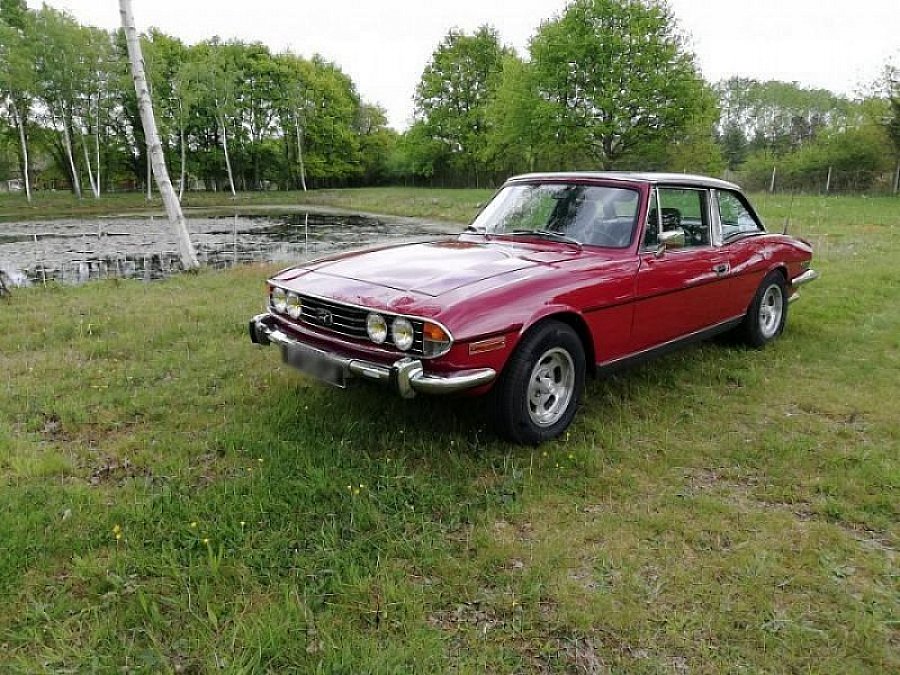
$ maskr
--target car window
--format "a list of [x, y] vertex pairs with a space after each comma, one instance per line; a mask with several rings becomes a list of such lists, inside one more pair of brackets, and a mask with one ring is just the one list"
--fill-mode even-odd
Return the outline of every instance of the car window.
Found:
[[761, 232], [762, 228], [760, 224], [753, 216], [737, 194], [727, 191], [718, 191], [718, 200], [719, 215], [722, 229], [722, 237], [724, 241], [730, 237], [740, 234]]
[[475, 220], [471, 226], [490, 234], [525, 235], [533, 233], [567, 238], [582, 244], [611, 248], [626, 248], [631, 244], [636, 224], [639, 204], [639, 194], [635, 189], [592, 185], [557, 183], [514, 185], [505, 187]]
[[663, 231], [682, 229], [685, 234], [685, 248], [706, 246], [710, 245], [709, 226], [706, 204], [707, 200], [706, 191], [698, 189], [661, 187], [656, 190], [656, 198], [652, 201], [648, 214], [648, 220], [643, 244], [645, 248], [655, 248], [658, 241], [658, 232], [661, 225]]

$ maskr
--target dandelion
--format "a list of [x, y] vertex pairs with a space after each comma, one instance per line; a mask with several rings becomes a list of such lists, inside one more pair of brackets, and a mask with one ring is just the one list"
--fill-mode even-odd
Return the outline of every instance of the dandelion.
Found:
[[548, 455], [547, 451], [543, 451], [542, 454], [543, 457], [547, 457]]
[[202, 542], [204, 545], [208, 545], [210, 542], [209, 538], [204, 538], [203, 537]]
[[360, 490], [357, 488], [353, 489], [353, 495], [358, 495], [360, 494]]
[[264, 460], [263, 458], [258, 458], [258, 463], [262, 464]]
[[198, 522], [196, 521], [192, 521], [190, 524], [190, 528], [195, 529], [197, 528], [198, 524]]
[[122, 530], [121, 526], [117, 524], [116, 523], [112, 529], [112, 530], [114, 534], [120, 534]]
[[122, 534], [123, 533], [119, 532], [115, 534], [115, 538], [118, 542], [119, 541], [122, 539]]
[[574, 459], [574, 455], [570, 453], [568, 456], [569, 459], [572, 460]]
[[241, 528], [244, 528], [246, 524], [246, 522], [242, 520], [240, 523]]

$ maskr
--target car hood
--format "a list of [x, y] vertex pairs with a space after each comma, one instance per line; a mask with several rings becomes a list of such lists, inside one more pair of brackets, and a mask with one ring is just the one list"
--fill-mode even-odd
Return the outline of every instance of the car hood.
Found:
[[318, 262], [281, 274], [279, 278], [286, 281], [306, 271], [314, 271], [319, 275], [341, 278], [405, 292], [434, 297], [480, 281], [543, 264], [549, 264], [572, 258], [578, 251], [532, 250], [526, 247], [500, 245], [495, 243], [485, 244], [451, 240], [399, 246], [348, 254]]

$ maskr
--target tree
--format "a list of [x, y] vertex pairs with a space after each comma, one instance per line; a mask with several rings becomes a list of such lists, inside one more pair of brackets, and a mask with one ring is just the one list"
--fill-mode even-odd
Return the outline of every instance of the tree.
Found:
[[705, 92], [706, 85], [698, 73], [692, 56], [685, 48], [673, 18], [664, 4], [639, 0], [573, 0], [559, 17], [543, 23], [530, 43], [530, 51], [539, 95], [547, 104], [541, 126], [548, 130], [562, 157], [579, 164], [584, 162], [584, 153], [600, 168], [613, 169], [625, 158], [648, 144], [661, 145], [677, 139], [696, 119], [708, 113], [710, 98]]
[[5, 112], [18, 138], [18, 156], [20, 173], [24, 183], [28, 203], [32, 200], [28, 143], [28, 127], [33, 101], [33, 92], [35, 85], [34, 71], [32, 66], [33, 58], [28, 32], [30, 26], [24, 2], [19, 0], [1, 0], [0, 5], [0, 62], [3, 66], [0, 70], [0, 111]]
[[509, 49], [502, 46], [496, 30], [488, 26], [482, 26], [471, 36], [457, 30], [451, 30], [436, 49], [423, 73], [415, 95], [416, 112], [428, 134], [443, 145], [450, 167], [469, 169], [474, 175], [474, 183], [478, 187], [480, 157], [486, 145], [487, 131], [485, 113], [488, 103], [498, 84], [504, 58], [512, 53]]
[[131, 0], [120, 0], [120, 11], [122, 26], [126, 36], [135, 89], [141, 114], [142, 123], [153, 166], [153, 171], [171, 224], [175, 233], [183, 266], [188, 270], [199, 266], [195, 251], [189, 235], [182, 211], [169, 178], [164, 156], [157, 132], [154, 114], [145, 73], [140, 41], [136, 30], [131, 7]]

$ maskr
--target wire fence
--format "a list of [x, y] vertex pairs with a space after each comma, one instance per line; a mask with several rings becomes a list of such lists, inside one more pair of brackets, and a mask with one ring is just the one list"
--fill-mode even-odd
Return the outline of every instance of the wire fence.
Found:
[[824, 194], [872, 194], [895, 195], [900, 194], [900, 164], [894, 171], [844, 170], [832, 167], [815, 170], [794, 171], [775, 165], [765, 169], [758, 168], [750, 170], [726, 171], [723, 178], [741, 185], [745, 189], [752, 192]]

